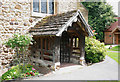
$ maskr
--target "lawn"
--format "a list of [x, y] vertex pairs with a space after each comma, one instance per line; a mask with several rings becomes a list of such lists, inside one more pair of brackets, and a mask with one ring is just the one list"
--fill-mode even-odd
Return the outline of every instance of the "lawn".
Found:
[[117, 46], [113, 47], [112, 46], [112, 51], [120, 51], [120, 45]]
[[113, 49], [106, 49], [109, 51], [120, 51], [120, 45], [116, 46], [111, 48]]
[[118, 53], [116, 52], [107, 52], [107, 55], [113, 59], [120, 64], [120, 59], [118, 62]]
[[[120, 54], [117, 53], [119, 52], [107, 52], [107, 55], [113, 59], [120, 64], [120, 60], [119, 57], [120, 59]], [[107, 49], [107, 51], [120, 51], [120, 45], [116, 46], [111, 48], [113, 49]]]

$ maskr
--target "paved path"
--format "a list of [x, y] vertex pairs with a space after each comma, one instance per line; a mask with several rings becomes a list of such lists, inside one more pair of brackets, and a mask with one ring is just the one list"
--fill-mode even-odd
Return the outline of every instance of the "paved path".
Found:
[[63, 68], [62, 68], [54, 73], [50, 74], [46, 76], [36, 77], [29, 79], [30, 80], [118, 80], [118, 63], [109, 57], [107, 55], [105, 61], [91, 65], [92, 66], [87, 66], [83, 67], [79, 65], [71, 66]]

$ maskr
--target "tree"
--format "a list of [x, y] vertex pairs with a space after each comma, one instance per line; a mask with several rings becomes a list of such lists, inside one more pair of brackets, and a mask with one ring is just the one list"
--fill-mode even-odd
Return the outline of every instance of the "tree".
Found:
[[88, 21], [89, 25], [93, 28], [94, 31], [95, 29], [98, 34], [96, 35], [96, 39], [103, 41], [104, 39], [104, 30], [108, 28], [110, 25], [112, 23], [116, 21], [116, 19], [114, 19], [115, 15], [112, 10], [112, 6], [109, 5], [105, 2], [90, 2], [92, 0], [89, 0], [89, 2], [83, 2], [82, 3], [88, 10], [89, 11], [88, 16]]

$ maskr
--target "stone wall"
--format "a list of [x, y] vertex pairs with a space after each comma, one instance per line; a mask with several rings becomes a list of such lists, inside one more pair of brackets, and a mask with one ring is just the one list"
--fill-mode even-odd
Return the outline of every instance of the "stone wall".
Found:
[[58, 5], [57, 9], [58, 7], [57, 12], [59, 13], [63, 13], [69, 11], [75, 10], [79, 9], [83, 15], [86, 21], [88, 22], [88, 11], [80, 2], [80, 0], [56, 0], [58, 1]]
[[77, 0], [57, 0], [58, 2], [58, 7], [57, 7], [58, 9], [58, 13], [62, 13], [74, 10], [77, 10]]
[[0, 66], [2, 66], [2, 68], [8, 67], [9, 64], [12, 59], [13, 55], [15, 54], [14, 50], [10, 49], [11, 48], [6, 48], [6, 46], [1, 43], [3, 43], [9, 39], [7, 38], [11, 38], [14, 33], [20, 33], [25, 34], [33, 24], [36, 21], [33, 21], [37, 19], [30, 16], [31, 13], [30, 10], [30, 4], [31, 6], [30, 2], [31, 4], [30, 0], [0, 0]]

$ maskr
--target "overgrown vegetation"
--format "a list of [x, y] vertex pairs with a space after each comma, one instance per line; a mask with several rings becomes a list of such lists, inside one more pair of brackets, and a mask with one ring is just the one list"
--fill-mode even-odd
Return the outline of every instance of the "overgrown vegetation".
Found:
[[[25, 62], [26, 58], [24, 57], [28, 57], [25, 55], [28, 55], [23, 53], [26, 53], [28, 50], [28, 48], [31, 43], [32, 45], [33, 38], [32, 40], [32, 36], [28, 34], [24, 35], [20, 34], [14, 34], [12, 38], [8, 39], [8, 41], [4, 43], [6, 46], [11, 48], [15, 50], [17, 55], [16, 58], [17, 56], [17, 64], [20, 64], [18, 65], [14, 68], [10, 70], [4, 74], [2, 76], [2, 80], [7, 80], [17, 78], [19, 78], [17, 77], [21, 78], [21, 73], [26, 73], [26, 71], [30, 71], [32, 69], [30, 68], [29, 70], [28, 66], [26, 69]], [[22, 61], [23, 65], [22, 67], [21, 63]]]
[[101, 1], [99, 0], [100, 1], [96, 0], [96, 2], [92, 0], [84, 0], [87, 2], [82, 2], [82, 3], [88, 10], [89, 11], [88, 16], [88, 22], [93, 29], [94, 31], [95, 29], [97, 34], [98, 33], [96, 36], [97, 39], [103, 41], [104, 39], [104, 30], [108, 28], [109, 28], [110, 24], [116, 21], [116, 20], [118, 20], [113, 18], [117, 16], [113, 13], [112, 8], [112, 6], [111, 6], [105, 2], [101, 2], [103, 1], [99, 2]]
[[[26, 66], [21, 65], [19, 66], [20, 65], [14, 66], [12, 68], [2, 75], [1, 80], [3, 80], [1, 81], [14, 79], [27, 77], [29, 76], [32, 76], [39, 75], [39, 72], [33, 68], [33, 66], [29, 64], [24, 65]], [[22, 69], [26, 68], [25, 69], [25, 70]], [[20, 66], [20, 70], [19, 68]]]
[[[21, 55], [22, 57], [23, 62], [24, 60], [24, 53], [28, 51], [28, 48], [31, 43], [32, 45], [33, 38], [32, 40], [32, 36], [28, 34], [24, 35], [20, 34], [14, 34], [12, 38], [9, 38], [7, 42], [4, 43], [5, 45], [13, 49], [15, 49], [15, 50], [17, 54], [18, 60], [20, 57]], [[20, 59], [19, 62], [20, 64]], [[26, 55], [26, 54], [25, 53], [25, 55]]]
[[93, 38], [87, 37], [86, 36], [85, 43], [85, 53], [86, 51], [85, 59], [87, 63], [96, 63], [101, 61], [105, 58], [106, 52], [106, 48], [104, 47], [104, 43], [99, 43], [101, 42]]

